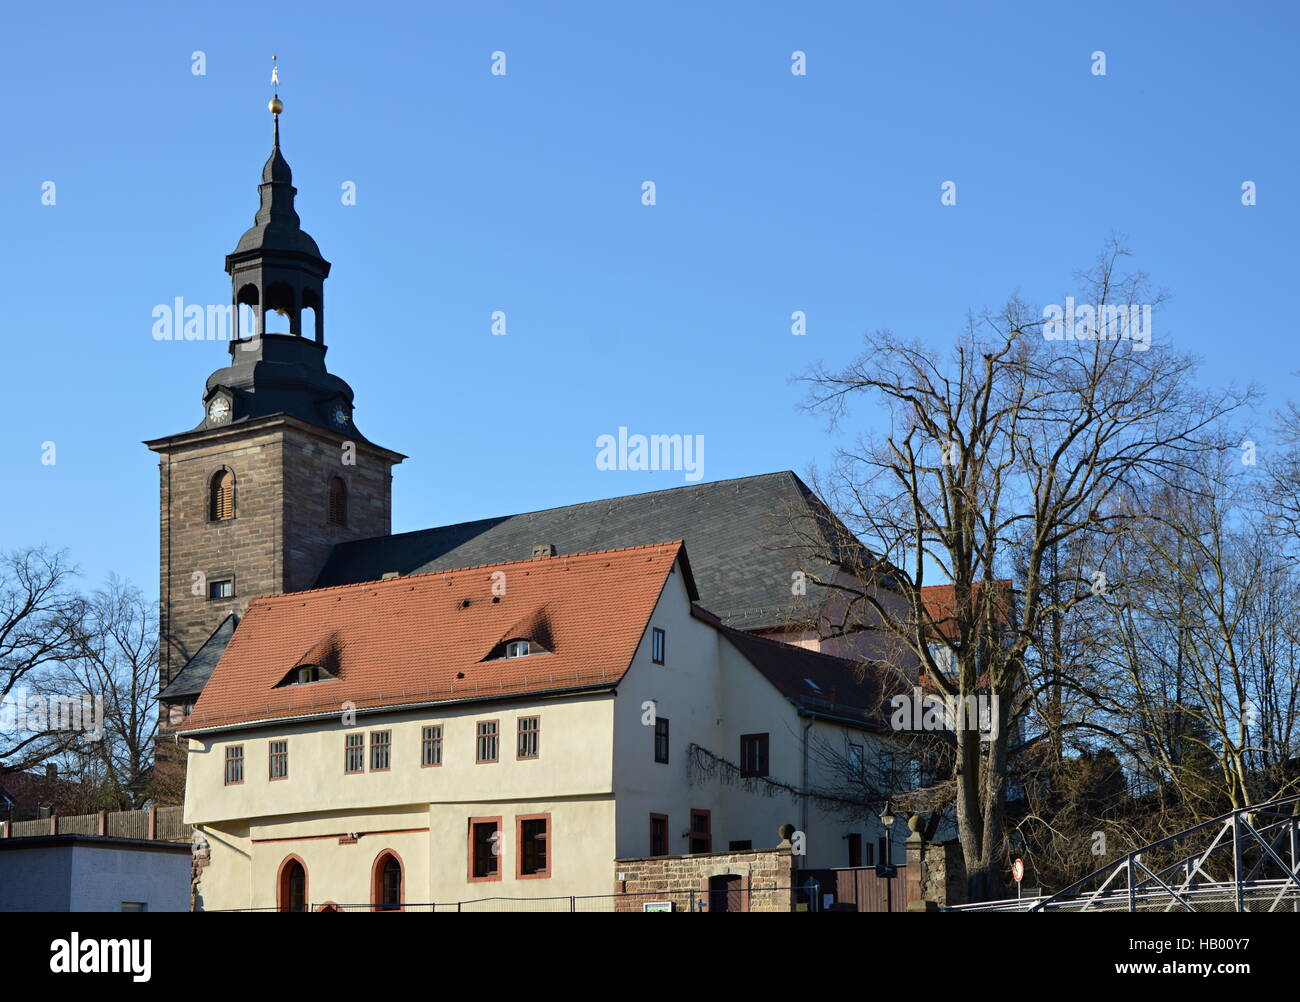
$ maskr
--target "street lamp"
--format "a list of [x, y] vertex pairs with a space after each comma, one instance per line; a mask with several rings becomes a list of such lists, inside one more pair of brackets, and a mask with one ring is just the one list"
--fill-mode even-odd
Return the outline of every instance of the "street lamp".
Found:
[[885, 846], [884, 857], [876, 869], [879, 876], [893, 876], [896, 872], [892, 862], [891, 828], [896, 819], [896, 815], [892, 812], [890, 804], [887, 800], [879, 817], [885, 833]]

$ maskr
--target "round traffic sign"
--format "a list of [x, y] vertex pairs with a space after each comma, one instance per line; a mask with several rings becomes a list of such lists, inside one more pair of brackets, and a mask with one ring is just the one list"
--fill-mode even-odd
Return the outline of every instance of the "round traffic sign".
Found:
[[1012, 869], [1012, 874], [1014, 879], [1018, 884], [1022, 880], [1024, 873], [1024, 868], [1023, 861], [1019, 858], [1015, 858]]

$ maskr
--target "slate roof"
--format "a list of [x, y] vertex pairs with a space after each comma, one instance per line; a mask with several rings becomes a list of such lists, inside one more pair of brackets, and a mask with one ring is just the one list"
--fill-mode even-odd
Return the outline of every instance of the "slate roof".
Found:
[[[799, 708], [815, 712], [858, 720], [871, 727], [883, 727], [887, 714], [882, 714], [882, 678], [874, 665], [841, 658], [770, 639], [753, 633], [719, 625], [718, 629], [762, 675], [768, 679], [782, 694]], [[711, 617], [696, 610], [697, 617], [708, 621]]]
[[196, 698], [203, 690], [239, 623], [239, 616], [232, 612], [222, 622], [170, 683], [158, 694], [159, 701], [166, 703], [185, 702]]
[[[670, 572], [679, 559], [689, 595], [696, 597], [682, 543], [678, 541], [612, 551], [524, 560], [287, 594], [252, 601], [186, 723], [186, 732], [265, 720], [335, 713], [346, 700], [363, 709], [601, 687], [615, 684], [628, 669]], [[337, 677], [299, 685], [280, 685], [288, 671], [327, 637], [336, 657]], [[519, 629], [545, 634], [552, 652], [513, 658], [489, 658], [502, 638]], [[503, 580], [504, 595], [492, 590]]]
[[849, 536], [813, 493], [792, 471], [774, 473], [637, 494], [345, 543], [336, 546], [315, 584], [324, 587], [378, 579], [388, 572], [411, 574], [527, 558], [536, 544], [553, 544], [561, 554], [644, 545], [668, 539], [684, 539], [692, 560], [702, 605], [730, 626], [747, 630], [776, 629], [810, 622], [825, 599], [810, 582], [805, 598], [792, 594], [792, 573], [798, 568], [825, 581], [830, 575], [829, 565], [811, 560], [799, 532], [814, 532], [826, 541]]

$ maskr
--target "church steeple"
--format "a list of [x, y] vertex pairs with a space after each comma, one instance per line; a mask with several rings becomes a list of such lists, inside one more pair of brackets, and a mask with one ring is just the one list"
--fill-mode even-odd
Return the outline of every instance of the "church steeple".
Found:
[[287, 316], [291, 335], [303, 336], [303, 310], [312, 310], [314, 330], [310, 332], [317, 343], [324, 344], [323, 283], [330, 270], [330, 263], [323, 258], [314, 239], [303, 230], [294, 203], [296, 189], [292, 183], [292, 172], [280, 149], [279, 115], [284, 107], [276, 95], [269, 104], [274, 117], [272, 151], [263, 168], [259, 192], [260, 203], [252, 227], [242, 235], [233, 253], [226, 256], [225, 270], [231, 276], [234, 311], [237, 316], [242, 305], [253, 310], [255, 335], [265, 335], [267, 310]]

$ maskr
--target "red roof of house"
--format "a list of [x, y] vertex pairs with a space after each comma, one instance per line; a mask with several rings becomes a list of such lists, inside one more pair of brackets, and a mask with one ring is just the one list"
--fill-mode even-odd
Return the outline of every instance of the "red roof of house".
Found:
[[[958, 639], [959, 629], [954, 617], [956, 609], [955, 585], [938, 585], [936, 586], [925, 586], [920, 589], [921, 599], [926, 612], [938, 631], [946, 638], [954, 641]], [[995, 599], [1001, 607], [1002, 614], [1009, 622], [1011, 602], [1011, 588], [1012, 584], [1010, 580], [999, 580], [994, 583], [996, 588]], [[972, 586], [972, 602], [977, 603], [982, 582], [975, 582]]]
[[[285, 717], [337, 711], [349, 700], [359, 708], [478, 698], [613, 684], [626, 673], [674, 563], [680, 555], [689, 593], [696, 597], [681, 540], [659, 544], [511, 562], [293, 593], [252, 601], [186, 723], [186, 731]], [[337, 677], [302, 685], [280, 685], [297, 664], [321, 663]], [[551, 652], [515, 658], [488, 658], [502, 642], [513, 639], [530, 639]], [[493, 595], [494, 582], [504, 582], [505, 595]]]

